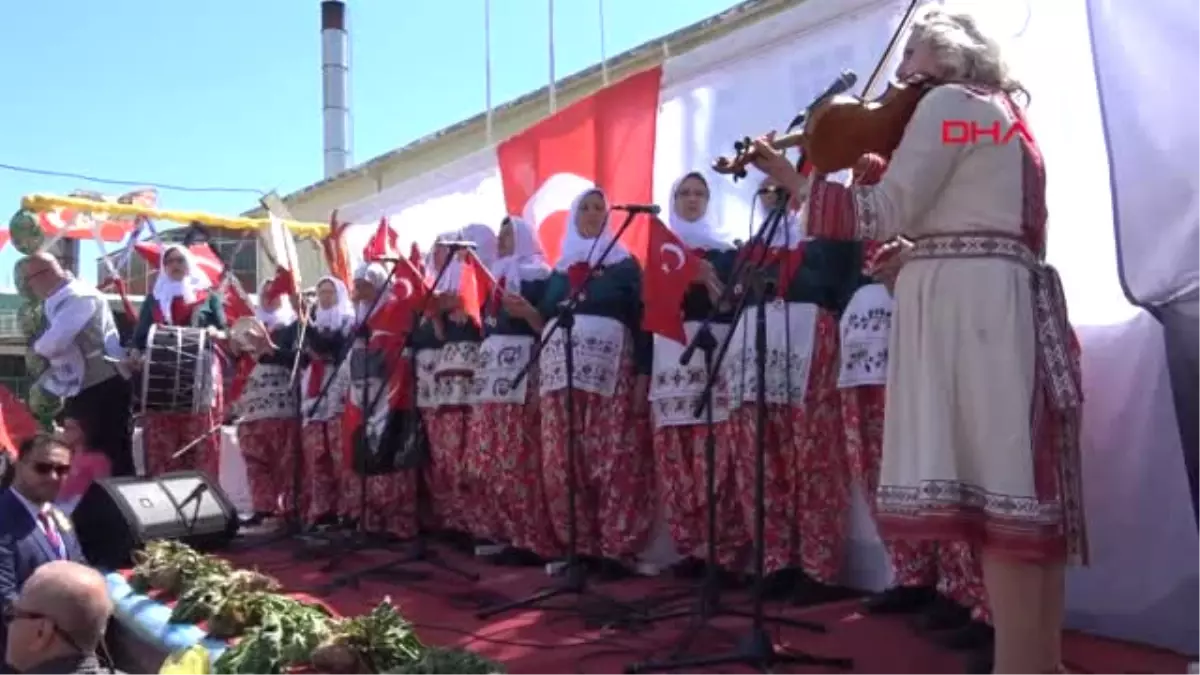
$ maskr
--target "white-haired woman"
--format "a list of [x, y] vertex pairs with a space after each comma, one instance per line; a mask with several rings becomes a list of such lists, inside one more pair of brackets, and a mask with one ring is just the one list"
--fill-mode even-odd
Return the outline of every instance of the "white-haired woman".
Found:
[[341, 419], [344, 411], [349, 372], [344, 357], [348, 350], [355, 323], [355, 309], [345, 285], [340, 279], [328, 275], [316, 283], [316, 298], [305, 337], [306, 364], [301, 384], [301, 408], [303, 416], [302, 439], [306, 484], [305, 489], [311, 496], [305, 521], [320, 526], [332, 524], [342, 515], [355, 512], [358, 508], [359, 481], [343, 460]]
[[[703, 352], [698, 352], [688, 365], [679, 364], [684, 345], [656, 334], [654, 341], [653, 374], [650, 387], [654, 456], [666, 521], [676, 549], [686, 560], [675, 569], [686, 574], [708, 555], [706, 424], [692, 413], [710, 379]], [[735, 229], [719, 222], [709, 212], [709, 184], [700, 172], [688, 172], [672, 188], [669, 226], [681, 242], [705, 261], [681, 305], [687, 337], [691, 343], [705, 318], [709, 316], [731, 274], [738, 244]], [[715, 442], [714, 495], [717, 506], [715, 561], [708, 561], [726, 571], [743, 569], [750, 539], [735, 486], [734, 461], [740, 451], [731, 422], [727, 382], [722, 380], [713, 397], [713, 433]], [[732, 318], [730, 311], [717, 314], [710, 326], [717, 345], [728, 335]]]
[[[1065, 563], [1086, 561], [1079, 453], [1081, 386], [1079, 356], [1056, 273], [1045, 264], [1046, 230], [1045, 168], [1036, 143], [1025, 137], [1009, 143], [946, 144], [942, 130], [949, 119], [985, 127], [1027, 124], [1016, 99], [1022, 88], [1009, 74], [996, 43], [984, 35], [970, 16], [934, 10], [916, 21], [898, 74], [903, 78], [926, 77], [936, 84], [919, 103], [879, 185], [844, 188], [819, 179], [812, 187], [810, 229], [817, 235], [884, 240], [903, 233], [914, 241], [895, 282], [879, 507], [879, 522], [886, 533], [916, 539], [967, 540], [981, 546], [984, 578], [995, 624], [995, 672], [1052, 672], [1060, 667]], [[759, 167], [789, 185], [801, 185], [801, 178], [761, 138]]]
[[[264, 326], [269, 337], [250, 347], [250, 355], [255, 364], [239, 397], [231, 404], [240, 420], [237, 426], [239, 447], [246, 461], [247, 474], [254, 511], [253, 523], [276, 516], [282, 503], [290, 511], [297, 506], [291, 503], [295, 489], [296, 472], [303, 469], [296, 466], [295, 444], [299, 439], [296, 392], [291, 374], [297, 357], [299, 323], [291, 300], [273, 279], [263, 284], [259, 293], [256, 317]], [[306, 502], [308, 494], [301, 483], [299, 495], [302, 504]]]
[[514, 388], [513, 380], [528, 366], [543, 325], [539, 315], [521, 319], [509, 310], [539, 303], [552, 268], [546, 263], [535, 229], [520, 217], [507, 217], [501, 225], [498, 238], [498, 260], [490, 267], [498, 286], [487, 306], [482, 345], [472, 390], [472, 407], [469, 431], [464, 457], [475, 508], [474, 520], [489, 539], [509, 546], [493, 558], [500, 563], [534, 563], [562, 552], [554, 533], [546, 506], [542, 474], [542, 459], [536, 370]]
[[[540, 355], [539, 372], [543, 477], [549, 509], [559, 541], [568, 541], [567, 443], [569, 423], [575, 434], [576, 521], [579, 552], [607, 574], [627, 573], [644, 549], [656, 512], [648, 422], [648, 392], [653, 343], [642, 329], [641, 272], [623, 245], [615, 244], [603, 262], [599, 259], [614, 237], [608, 226], [608, 202], [602, 190], [590, 189], [578, 196], [571, 206], [560, 255], [538, 307], [514, 299], [510, 312], [535, 324], [539, 320], [548, 325], [561, 314], [563, 300], [587, 283], [574, 313], [572, 391], [567, 391], [564, 334], [560, 329]], [[573, 396], [574, 425], [566, 417], [567, 395]]]
[[[221, 297], [212, 290], [212, 283], [185, 246], [169, 245], [162, 249], [159, 270], [151, 293], [142, 304], [129, 358], [130, 365], [144, 367], [143, 356], [146, 349], [151, 326], [157, 325], [189, 327], [207, 329], [212, 340], [224, 340], [227, 324]], [[147, 411], [142, 420], [145, 471], [148, 476], [157, 476], [167, 472], [200, 468], [214, 478], [218, 475], [219, 459], [219, 435], [210, 431], [222, 422], [224, 411], [220, 359], [213, 358], [212, 373], [213, 392], [209, 407], [199, 413]], [[194, 446], [180, 457], [173, 457], [175, 452], [194, 442]]]
[[[343, 484], [356, 480], [362, 486], [361, 472], [370, 474], [365, 482], [366, 494], [354, 488], [339, 501], [339, 508], [350, 522], [359, 522], [362, 529], [406, 538], [415, 534], [416, 474], [410, 470], [396, 470], [394, 465], [382, 466], [368, 462], [368, 458], [395, 456], [386, 451], [400, 447], [409, 428], [411, 382], [408, 361], [401, 354], [404, 337], [396, 297], [388, 283], [389, 272], [383, 263], [363, 263], [354, 272], [354, 294], [356, 327], [351, 347], [349, 385], [342, 422], [343, 464], [353, 467], [354, 475], [346, 478]], [[366, 520], [361, 523], [364, 507]]]

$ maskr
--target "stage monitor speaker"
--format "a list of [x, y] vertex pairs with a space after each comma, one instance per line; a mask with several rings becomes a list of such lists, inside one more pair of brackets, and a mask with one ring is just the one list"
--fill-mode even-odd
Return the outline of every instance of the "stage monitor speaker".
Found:
[[168, 539], [181, 541], [200, 550], [214, 550], [228, 545], [238, 532], [239, 521], [236, 509], [217, 483], [198, 470], [164, 474], [156, 478], [123, 477], [103, 479], [93, 482], [73, 511], [72, 519], [83, 553], [93, 566], [111, 569], [122, 569], [131, 565], [133, 552], [140, 549], [149, 541]]

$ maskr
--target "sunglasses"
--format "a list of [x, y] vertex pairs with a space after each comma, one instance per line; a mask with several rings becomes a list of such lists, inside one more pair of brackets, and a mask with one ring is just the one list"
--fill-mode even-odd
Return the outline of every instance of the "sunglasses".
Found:
[[64, 477], [69, 474], [71, 467], [69, 464], [61, 464], [50, 462], [35, 462], [33, 465], [34, 471], [40, 475], [53, 475], [56, 477]]

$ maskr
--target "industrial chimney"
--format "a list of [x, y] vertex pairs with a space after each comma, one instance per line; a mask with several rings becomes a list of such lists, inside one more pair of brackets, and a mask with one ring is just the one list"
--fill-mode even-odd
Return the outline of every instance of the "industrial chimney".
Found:
[[351, 161], [350, 144], [350, 120], [348, 100], [348, 34], [346, 28], [346, 4], [341, 0], [323, 0], [321, 5], [324, 153], [324, 178], [330, 178], [348, 169]]

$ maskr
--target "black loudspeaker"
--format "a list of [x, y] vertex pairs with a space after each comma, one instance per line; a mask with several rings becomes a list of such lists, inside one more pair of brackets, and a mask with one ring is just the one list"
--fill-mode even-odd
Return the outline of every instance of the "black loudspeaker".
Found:
[[73, 511], [72, 519], [83, 553], [92, 565], [108, 569], [124, 569], [131, 565], [133, 552], [142, 548], [149, 541], [167, 539], [180, 541], [200, 550], [214, 550], [228, 545], [238, 533], [239, 521], [236, 509], [218, 484], [200, 471], [183, 471], [164, 474], [156, 478], [120, 477], [97, 480], [89, 487]]

